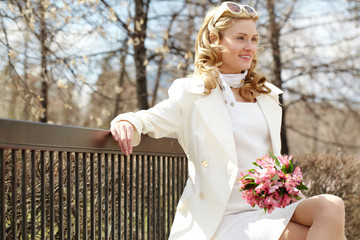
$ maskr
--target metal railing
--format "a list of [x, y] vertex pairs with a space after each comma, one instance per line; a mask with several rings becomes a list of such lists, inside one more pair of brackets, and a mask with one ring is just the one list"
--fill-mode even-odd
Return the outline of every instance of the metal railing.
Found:
[[112, 140], [109, 131], [29, 122], [0, 119], [0, 239], [155, 239], [167, 239], [179, 199], [187, 177], [187, 164], [186, 157], [176, 139], [153, 139], [143, 135], [141, 143], [130, 156], [124, 156], [119, 150], [116, 142]]

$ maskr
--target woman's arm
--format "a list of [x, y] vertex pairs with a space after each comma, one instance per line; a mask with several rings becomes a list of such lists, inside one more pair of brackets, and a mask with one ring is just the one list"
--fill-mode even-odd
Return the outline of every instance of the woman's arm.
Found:
[[110, 129], [115, 141], [117, 141], [122, 152], [128, 155], [132, 153], [132, 146], [139, 145], [141, 134], [147, 134], [154, 138], [169, 137], [178, 137], [178, 135], [182, 120], [182, 115], [181, 104], [183, 100], [183, 85], [179, 80], [175, 80], [168, 92], [169, 94], [169, 98], [161, 102], [148, 110], [142, 110], [135, 113], [132, 112], [118, 115], [115, 119], [112, 120]]

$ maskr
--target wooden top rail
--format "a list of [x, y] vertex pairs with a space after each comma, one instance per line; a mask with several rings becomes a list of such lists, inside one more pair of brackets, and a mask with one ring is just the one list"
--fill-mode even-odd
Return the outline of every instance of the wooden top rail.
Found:
[[[120, 152], [119, 147], [112, 137], [110, 131], [105, 130], [78, 127], [34, 122], [4, 119], [0, 119], [0, 147], [5, 148], [11, 148], [58, 151], [59, 150], [69, 150], [77, 152]], [[143, 134], [141, 142], [137, 147], [134, 147], [133, 154], [150, 154], [172, 156], [185, 156], [184, 152], [176, 139], [169, 138], [155, 139]]]

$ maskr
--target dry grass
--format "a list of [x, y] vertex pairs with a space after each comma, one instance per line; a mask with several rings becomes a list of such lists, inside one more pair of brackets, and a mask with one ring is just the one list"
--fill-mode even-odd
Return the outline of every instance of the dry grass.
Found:
[[328, 193], [329, 194], [333, 194], [340, 197], [344, 200], [346, 207], [346, 235], [348, 240], [356, 240], [360, 239], [360, 157], [350, 156], [339, 154], [319, 154], [317, 155], [308, 155], [294, 159], [294, 163], [300, 166], [302, 170], [305, 184], [309, 187], [309, 190], [304, 192], [307, 196], [311, 196]]

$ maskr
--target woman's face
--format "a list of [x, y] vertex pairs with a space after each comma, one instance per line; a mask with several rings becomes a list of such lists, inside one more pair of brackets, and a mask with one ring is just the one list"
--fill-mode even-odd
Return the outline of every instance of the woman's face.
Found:
[[232, 26], [223, 32], [222, 37], [220, 41], [220, 45], [224, 46], [224, 50], [221, 54], [222, 58], [222, 64], [219, 68], [220, 72], [226, 74], [232, 74], [239, 73], [250, 68], [253, 59], [256, 53], [256, 47], [258, 39], [258, 34], [255, 23], [252, 19], [239, 19], [241, 20], [236, 20]]

